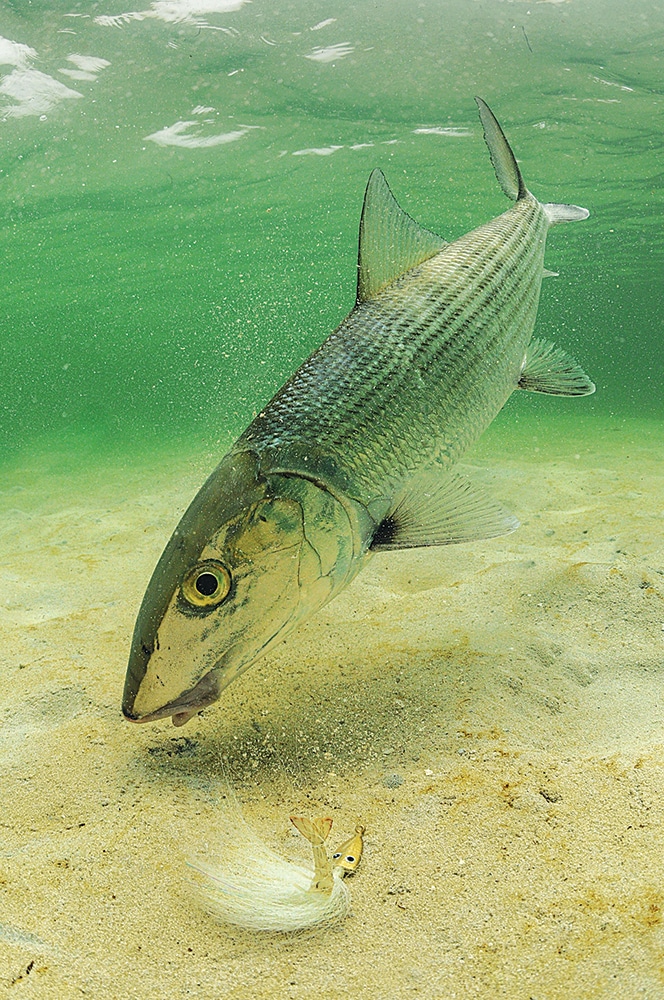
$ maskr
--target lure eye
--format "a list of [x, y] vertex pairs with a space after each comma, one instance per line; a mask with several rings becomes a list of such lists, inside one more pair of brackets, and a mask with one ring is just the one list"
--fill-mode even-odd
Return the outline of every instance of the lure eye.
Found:
[[231, 577], [225, 566], [218, 561], [209, 560], [196, 566], [186, 576], [182, 585], [182, 594], [189, 603], [197, 607], [211, 608], [221, 603], [228, 595], [231, 585]]

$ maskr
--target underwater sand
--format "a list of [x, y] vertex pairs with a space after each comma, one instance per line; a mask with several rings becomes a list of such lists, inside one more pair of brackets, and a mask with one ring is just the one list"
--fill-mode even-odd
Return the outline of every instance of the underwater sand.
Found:
[[[109, 458], [82, 471], [61, 455], [23, 457], [2, 485], [0, 642], [3, 653], [0, 728], [0, 996], [47, 998], [338, 998], [465, 997], [543, 1000], [664, 997], [664, 540], [664, 481], [660, 424], [557, 419], [552, 432], [544, 422], [494, 425], [464, 466], [522, 519], [520, 531], [485, 543], [377, 556], [348, 590], [224, 693], [222, 701], [179, 731], [167, 723], [135, 727], [122, 720], [119, 705], [130, 635], [145, 584], [170, 530], [215, 460], [176, 452], [127, 463]], [[251, 934], [218, 925], [202, 910], [190, 887], [185, 860], [196, 853], [214, 861], [216, 838], [236, 814], [226, 795], [228, 777], [247, 821], [283, 856], [309, 864], [307, 846], [289, 825], [289, 813], [334, 816], [333, 841], [348, 837], [358, 820], [367, 826], [365, 857], [350, 886], [354, 914], [335, 927], [293, 936]]]

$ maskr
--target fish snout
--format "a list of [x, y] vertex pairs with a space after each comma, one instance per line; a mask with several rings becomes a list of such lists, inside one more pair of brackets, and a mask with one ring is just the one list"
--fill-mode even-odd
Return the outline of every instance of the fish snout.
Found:
[[154, 641], [150, 642], [140, 638], [135, 635], [132, 644], [125, 680], [122, 703], [122, 712], [126, 719], [137, 722], [142, 721], [144, 717], [140, 712], [136, 712], [135, 707], [136, 698], [147, 671], [148, 665], [154, 649]]
[[170, 716], [174, 725], [179, 727], [185, 724], [199, 712], [217, 700], [221, 689], [218, 672], [210, 669], [191, 689], [185, 691], [176, 698], [154, 711], [141, 712], [135, 708], [136, 696], [127, 695], [126, 687], [122, 708], [124, 717], [130, 721], [138, 723], [152, 722]]

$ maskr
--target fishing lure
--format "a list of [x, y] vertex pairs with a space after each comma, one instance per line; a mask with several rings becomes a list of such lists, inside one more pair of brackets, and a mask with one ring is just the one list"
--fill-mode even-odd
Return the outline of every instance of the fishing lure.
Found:
[[348, 915], [350, 908], [350, 895], [343, 879], [357, 870], [362, 855], [364, 827], [357, 824], [354, 834], [330, 857], [325, 847], [332, 825], [331, 817], [313, 819], [291, 816], [292, 823], [312, 846], [314, 865], [313, 871], [284, 859], [262, 842], [237, 811], [225, 830], [217, 864], [213, 865], [206, 861], [192, 861], [189, 866], [195, 873], [195, 885], [200, 900], [211, 915], [221, 922], [242, 927], [249, 930], [280, 932], [296, 931], [336, 922]]
[[311, 820], [304, 817], [290, 816], [291, 821], [296, 828], [312, 845], [315, 871], [314, 880], [311, 887], [312, 891], [332, 892], [335, 869], [340, 869], [342, 876], [354, 873], [358, 866], [363, 852], [363, 835], [365, 828], [360, 825], [356, 826], [354, 835], [348, 840], [329, 858], [324, 846], [331, 829], [332, 819], [328, 817]]

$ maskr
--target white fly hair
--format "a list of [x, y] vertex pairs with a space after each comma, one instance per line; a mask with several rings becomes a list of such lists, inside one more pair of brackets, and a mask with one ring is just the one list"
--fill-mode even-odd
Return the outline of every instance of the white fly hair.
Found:
[[217, 864], [197, 859], [189, 860], [189, 866], [195, 874], [192, 879], [199, 899], [206, 910], [218, 921], [255, 931], [289, 932], [301, 930], [335, 922], [348, 915], [350, 908], [350, 895], [340, 875], [335, 870], [332, 891], [328, 893], [311, 888], [316, 878], [313, 870], [286, 860], [268, 847], [239, 815], [234, 815], [231, 823], [223, 832]]

